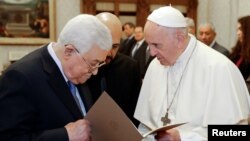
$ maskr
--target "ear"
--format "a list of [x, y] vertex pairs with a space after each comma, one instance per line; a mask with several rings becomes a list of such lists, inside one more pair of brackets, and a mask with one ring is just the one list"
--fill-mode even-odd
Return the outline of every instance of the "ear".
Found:
[[182, 33], [177, 33], [176, 36], [178, 43], [183, 43], [184, 39], [184, 34]]
[[215, 31], [214, 34], [215, 38], [217, 34]]
[[183, 46], [183, 45], [185, 42], [185, 37], [184, 33], [178, 33], [176, 34], [177, 44], [178, 48], [184, 47]]
[[64, 51], [64, 55], [68, 57], [72, 55], [72, 53], [74, 53], [75, 48], [71, 45], [66, 45]]

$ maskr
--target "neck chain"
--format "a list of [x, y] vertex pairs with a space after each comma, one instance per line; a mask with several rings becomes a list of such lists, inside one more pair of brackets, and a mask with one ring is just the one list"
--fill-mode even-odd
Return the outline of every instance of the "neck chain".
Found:
[[[186, 71], [186, 69], [190, 61], [191, 57], [192, 56], [197, 45], [197, 41], [196, 40], [195, 45], [190, 55], [184, 68], [179, 81], [177, 87], [175, 91], [172, 99], [170, 103], [167, 107], [166, 113], [164, 117], [161, 117], [161, 121], [163, 122], [163, 126], [164, 126], [170, 123], [171, 121], [168, 116], [169, 112], [170, 109], [172, 105], [177, 94], [177, 92], [180, 86], [181, 80], [182, 82], [183, 75]], [[167, 77], [167, 81], [169, 82], [169, 73], [170, 69], [169, 67]], [[169, 90], [168, 86], [169, 84], [168, 82], [167, 85], [167, 97], [169, 94]]]

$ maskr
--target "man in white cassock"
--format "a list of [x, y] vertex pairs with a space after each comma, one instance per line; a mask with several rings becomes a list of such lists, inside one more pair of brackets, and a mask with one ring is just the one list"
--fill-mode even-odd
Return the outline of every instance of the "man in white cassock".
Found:
[[[234, 64], [223, 55], [208, 47], [199, 41], [192, 35], [187, 32], [186, 22], [184, 16], [176, 9], [170, 6], [166, 6], [155, 10], [148, 16], [145, 26], [145, 39], [149, 45], [151, 55], [156, 57], [151, 63], [145, 76], [138, 101], [134, 117], [140, 121], [139, 129], [142, 134], [148, 131], [162, 126], [168, 124], [173, 124], [186, 122], [188, 123], [170, 130], [158, 133], [156, 137], [159, 141], [173, 140], [196, 141], [207, 140], [207, 128], [209, 124], [247, 124], [247, 120], [250, 112], [250, 100], [248, 91], [242, 75]], [[143, 140], [155, 140], [153, 135]]]

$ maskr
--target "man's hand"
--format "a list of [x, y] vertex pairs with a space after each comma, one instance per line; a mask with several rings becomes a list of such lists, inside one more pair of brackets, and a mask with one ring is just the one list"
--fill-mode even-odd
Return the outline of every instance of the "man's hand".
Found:
[[67, 131], [69, 139], [69, 141], [91, 141], [91, 133], [90, 122], [84, 119], [81, 119], [75, 122], [68, 123], [65, 127]]
[[181, 141], [179, 133], [179, 131], [175, 129], [171, 129], [171, 130], [159, 132], [157, 134], [155, 137], [157, 140], [158, 141]]

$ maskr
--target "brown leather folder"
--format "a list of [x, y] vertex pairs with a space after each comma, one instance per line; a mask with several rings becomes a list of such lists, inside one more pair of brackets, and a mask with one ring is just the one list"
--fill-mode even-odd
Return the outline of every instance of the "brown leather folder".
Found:
[[102, 94], [88, 112], [84, 119], [86, 119], [90, 121], [92, 126], [92, 141], [140, 141], [145, 137], [151, 134], [153, 134], [160, 131], [167, 130], [171, 129], [184, 124], [186, 123], [183, 123], [165, 126], [155, 129], [143, 135], [142, 136], [134, 125], [122, 110], [110, 96], [105, 92], [102, 93]]
[[141, 134], [139, 133], [137, 129], [126, 115], [122, 110], [105, 91], [98, 99], [88, 112], [85, 118], [86, 119], [87, 119], [91, 122], [92, 126], [92, 141], [139, 141], [143, 138]]

